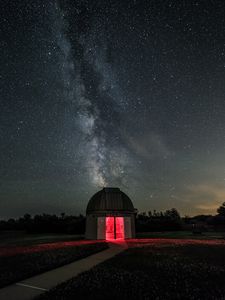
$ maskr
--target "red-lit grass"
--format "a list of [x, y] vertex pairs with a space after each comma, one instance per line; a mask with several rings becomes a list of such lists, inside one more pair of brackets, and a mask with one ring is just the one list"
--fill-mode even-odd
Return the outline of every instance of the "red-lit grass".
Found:
[[2, 251], [3, 254], [0, 258], [0, 288], [11, 283], [19, 281], [35, 275], [61, 266], [67, 264], [95, 253], [103, 250], [107, 248], [108, 244], [106, 242], [92, 241], [77, 241], [75, 242], [62, 242], [50, 244], [45, 244], [28, 247], [15, 247], [14, 249], [10, 249], [8, 254]]
[[224, 242], [220, 241], [172, 240], [168, 241], [163, 239], [153, 240], [146, 239], [144, 240], [131, 240], [127, 243], [132, 247], [117, 256], [74, 278], [60, 285], [54, 289], [38, 298], [39, 300], [80, 299], [142, 299], [175, 300], [181, 299], [188, 300], [224, 299], [225, 291], [225, 247]]
[[15, 246], [11, 246], [3, 247], [5, 246], [0, 246], [0, 257], [3, 256], [13, 256], [19, 254], [25, 254], [39, 252], [45, 251], [58, 249], [68, 247], [73, 247], [78, 246], [95, 244], [101, 242], [97, 241], [82, 240], [80, 241], [67, 241], [61, 242], [63, 241], [52, 243], [47, 243], [34, 245], [26, 246], [18, 246], [20, 247]]
[[175, 246], [190, 245], [221, 245], [225, 246], [225, 240], [213, 239], [215, 240], [209, 239], [210, 240], [205, 239], [200, 240], [194, 239], [179, 239], [159, 238], [153, 238], [151, 239], [130, 239], [126, 240], [127, 243], [129, 247], [142, 247], [146, 245], [156, 246], [171, 245]]

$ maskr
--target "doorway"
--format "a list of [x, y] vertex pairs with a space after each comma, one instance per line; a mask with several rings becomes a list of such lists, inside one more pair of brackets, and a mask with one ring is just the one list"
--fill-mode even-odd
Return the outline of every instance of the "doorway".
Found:
[[106, 240], [111, 240], [124, 239], [124, 217], [106, 217]]

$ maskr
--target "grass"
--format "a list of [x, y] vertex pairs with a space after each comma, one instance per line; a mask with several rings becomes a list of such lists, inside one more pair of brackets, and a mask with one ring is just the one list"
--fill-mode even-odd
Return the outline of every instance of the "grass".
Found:
[[[45, 249], [42, 243], [41, 251], [37, 251], [40, 245], [35, 247], [31, 248], [33, 251], [19, 253], [20, 248], [16, 247], [15, 255], [4, 255], [0, 256], [0, 287], [6, 286], [11, 283], [19, 281], [35, 275], [61, 266], [103, 250], [108, 247], [107, 243], [103, 242], [90, 242], [86, 244], [77, 245], [76, 241], [76, 245], [65, 243], [65, 245], [63, 248], [63, 243], [57, 244], [58, 243], [51, 244], [47, 244]], [[55, 249], [51, 246], [55, 244]], [[31, 250], [27, 246], [25, 249]], [[24, 252], [24, 247], [22, 249]], [[11, 247], [8, 248], [11, 250]]]
[[138, 233], [136, 234], [137, 238], [168, 238], [191, 239], [189, 238], [194, 239], [225, 239], [225, 232], [204, 232], [201, 234], [194, 234], [190, 231], [176, 231], [172, 232], [168, 231], [169, 232], [148, 232]]
[[46, 293], [41, 295], [37, 300], [90, 299], [150, 299], [167, 300], [214, 299], [220, 300], [225, 299], [225, 247], [224, 243], [216, 244], [200, 241], [200, 243], [194, 243], [190, 240], [185, 243], [182, 239], [181, 244], [176, 244], [163, 242], [142, 246], [137, 242], [136, 247], [127, 249], [126, 251], [86, 272], [83, 273], [77, 277], [66, 282]]
[[26, 246], [38, 244], [55, 242], [60, 241], [69, 241], [80, 240], [84, 238], [84, 236], [82, 235], [62, 234], [54, 234], [56, 233], [50, 234], [43, 234], [45, 233], [39, 234], [29, 234], [23, 231], [0, 231], [0, 247], [3, 246]]

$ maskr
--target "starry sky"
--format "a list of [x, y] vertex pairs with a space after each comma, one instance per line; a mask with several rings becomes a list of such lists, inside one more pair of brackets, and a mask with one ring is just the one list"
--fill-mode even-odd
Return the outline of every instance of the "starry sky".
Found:
[[128, 194], [139, 211], [162, 210], [176, 207], [182, 215], [215, 214], [218, 206], [225, 201], [225, 30], [225, 2], [221, 0], [125, 0], [121, 1], [115, 0], [61, 0], [35, 1], [22, 0], [18, 1], [2, 1], [0, 28], [0, 212], [0, 218], [14, 217], [29, 213], [66, 213], [71, 214], [84, 213], [89, 197], [104, 186], [119, 187]]

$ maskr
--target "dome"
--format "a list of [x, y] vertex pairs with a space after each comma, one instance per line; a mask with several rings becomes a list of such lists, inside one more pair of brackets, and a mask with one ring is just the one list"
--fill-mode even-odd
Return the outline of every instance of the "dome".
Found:
[[118, 188], [103, 188], [102, 190], [93, 195], [88, 204], [86, 210], [87, 214], [92, 212], [101, 211], [119, 211], [134, 212], [134, 207], [129, 197]]

